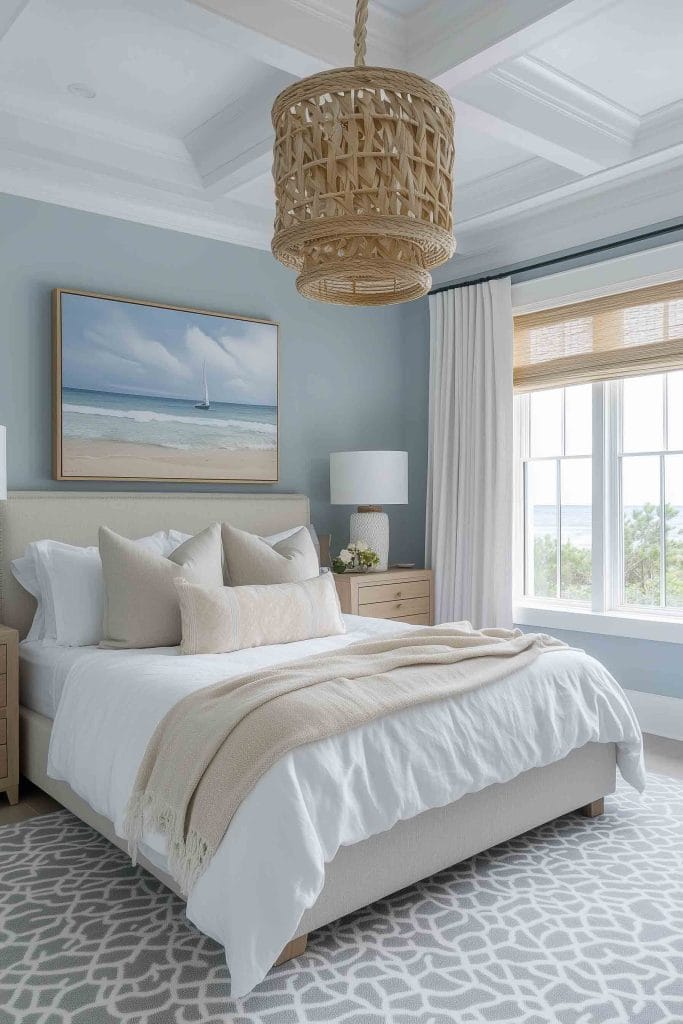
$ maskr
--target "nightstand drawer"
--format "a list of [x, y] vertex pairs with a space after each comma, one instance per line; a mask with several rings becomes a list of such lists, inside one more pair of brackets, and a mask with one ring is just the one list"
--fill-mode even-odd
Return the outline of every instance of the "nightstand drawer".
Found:
[[4, 718], [0, 718], [0, 744], [7, 744], [7, 719], [3, 717]]
[[3, 674], [0, 674], [0, 707], [4, 708], [7, 704], [7, 676]]
[[382, 602], [395, 601], [411, 598], [429, 597], [430, 591], [430, 582], [428, 578], [423, 580], [392, 584], [386, 584], [360, 587], [358, 598], [360, 605]]
[[430, 608], [430, 604], [429, 597], [420, 597], [397, 601], [393, 601], [377, 603], [373, 603], [370, 607], [366, 606], [365, 610], [371, 613], [373, 617], [386, 618], [400, 618], [418, 614], [429, 614]]
[[7, 645], [3, 643], [4, 644], [0, 644], [0, 674], [5, 674], [7, 670]]
[[430, 626], [430, 614], [419, 614], [417, 615], [412, 615], [396, 617], [396, 621], [417, 625]]
[[0, 779], [5, 779], [8, 775], [8, 754], [6, 745], [0, 745]]

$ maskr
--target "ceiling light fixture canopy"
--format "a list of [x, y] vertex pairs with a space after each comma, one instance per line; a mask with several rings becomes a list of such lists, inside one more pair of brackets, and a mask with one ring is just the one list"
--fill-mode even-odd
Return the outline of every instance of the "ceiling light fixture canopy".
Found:
[[276, 99], [271, 113], [275, 133], [273, 170], [276, 208], [272, 253], [286, 266], [299, 272], [295, 285], [302, 295], [316, 300], [351, 305], [381, 305], [419, 298], [431, 288], [431, 269], [447, 261], [455, 251], [452, 210], [454, 144], [454, 110], [448, 94], [433, 83], [409, 72], [365, 65], [368, 0], [357, 0], [355, 23], [355, 66], [322, 72], [287, 87]]

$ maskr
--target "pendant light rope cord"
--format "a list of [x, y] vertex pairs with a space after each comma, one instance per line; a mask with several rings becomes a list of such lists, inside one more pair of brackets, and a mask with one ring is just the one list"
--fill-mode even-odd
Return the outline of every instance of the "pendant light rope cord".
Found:
[[364, 67], [366, 62], [367, 26], [369, 0], [357, 0], [356, 7], [354, 33], [354, 50], [355, 54], [354, 65], [357, 67]]

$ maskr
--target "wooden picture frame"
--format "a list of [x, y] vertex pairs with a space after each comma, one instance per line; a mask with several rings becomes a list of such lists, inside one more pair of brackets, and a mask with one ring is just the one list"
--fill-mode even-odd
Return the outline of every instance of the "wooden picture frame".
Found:
[[279, 476], [279, 325], [271, 320], [59, 287], [52, 292], [53, 330], [53, 477], [58, 480], [92, 480], [194, 483], [277, 483]]

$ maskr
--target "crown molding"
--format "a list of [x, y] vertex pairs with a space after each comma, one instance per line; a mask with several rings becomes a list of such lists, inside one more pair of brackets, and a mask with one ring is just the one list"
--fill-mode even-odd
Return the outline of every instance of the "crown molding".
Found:
[[[665, 187], [663, 194], [683, 194], [683, 144], [667, 151], [650, 154], [625, 164], [609, 168], [586, 178], [577, 178], [548, 192], [521, 200], [504, 208], [461, 222], [461, 227], [476, 229], [503, 219], [512, 219], [533, 210], [537, 214], [542, 206], [559, 210], [579, 198], [588, 199], [609, 193], [615, 197], [612, 201], [622, 208], [626, 205], [621, 199], [622, 194], [626, 196], [630, 185], [638, 185], [643, 181], [651, 183], [653, 200], [658, 197], [657, 188]], [[666, 215], [657, 217], [657, 221], [665, 220], [671, 216], [671, 208]]]
[[638, 116], [536, 58], [526, 55], [490, 72], [494, 78], [544, 103], [554, 110], [566, 114], [617, 141], [631, 145], [640, 124]]
[[578, 179], [577, 175], [571, 171], [540, 158], [531, 158], [513, 166], [474, 180], [457, 188], [455, 194], [456, 224], [461, 213], [464, 223], [494, 212], [503, 211], [508, 207], [525, 200], [535, 198]]
[[181, 195], [141, 186], [101, 172], [70, 166], [32, 154], [4, 152], [0, 167], [0, 192], [43, 201], [84, 211], [258, 249], [268, 249], [272, 226], [272, 217], [269, 212], [225, 198], [211, 203], [196, 195]]
[[510, 266], [592, 244], [597, 240], [641, 230], [671, 220], [672, 212], [683, 209], [683, 152], [662, 163], [640, 161], [640, 170], [623, 181], [606, 172], [589, 187], [573, 191], [571, 186], [558, 189], [548, 197], [543, 196], [491, 214], [456, 223], [455, 232], [458, 245], [456, 256], [433, 274], [435, 284], [477, 276], [498, 268]]
[[635, 141], [635, 150], [637, 154], [641, 155], [683, 143], [683, 99], [653, 111], [641, 118]]
[[[225, 19], [238, 30], [251, 56], [300, 78], [336, 66], [350, 66], [353, 62], [353, 30], [355, 3], [351, 0], [261, 0], [256, 4], [251, 0], [187, 0], [187, 2]], [[403, 19], [377, 7], [371, 11], [367, 33], [369, 63], [390, 66], [401, 66], [405, 63], [406, 37]]]
[[[408, 45], [408, 17], [390, 10], [377, 3], [372, 3], [369, 8], [367, 31], [368, 65], [374, 63], [373, 51], [391, 53], [395, 58], [406, 53]], [[309, 17], [316, 18], [331, 27], [348, 33], [350, 64], [353, 56], [353, 35], [355, 20], [355, 0], [280, 0], [280, 3], [289, 4], [301, 10]]]

